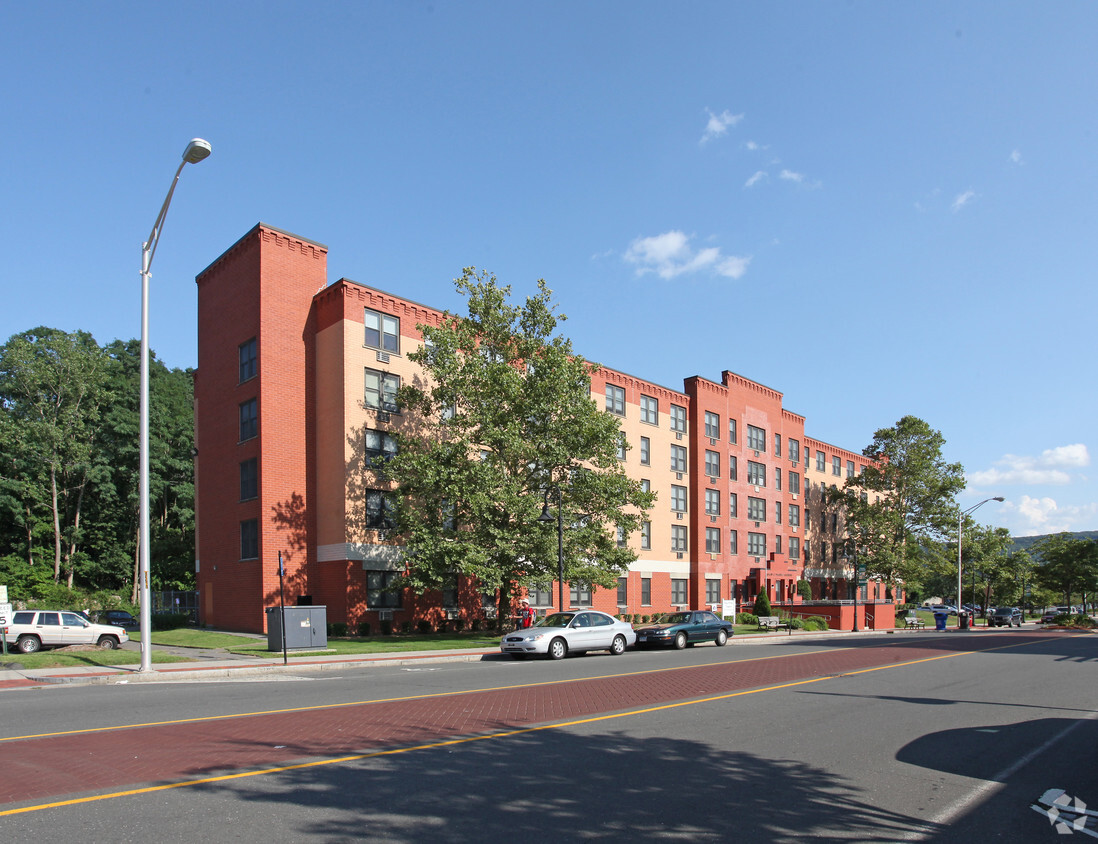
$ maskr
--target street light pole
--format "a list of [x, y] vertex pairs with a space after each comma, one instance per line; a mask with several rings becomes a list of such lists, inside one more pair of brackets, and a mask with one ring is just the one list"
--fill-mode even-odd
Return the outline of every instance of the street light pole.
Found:
[[[564, 613], [563, 582], [564, 571], [563, 558], [563, 532], [562, 509], [562, 493], [559, 484], [555, 488], [557, 499], [557, 512], [558, 554], [558, 598], [560, 611]], [[542, 512], [537, 521], [544, 522], [553, 521], [548, 511], [548, 499], [549, 491], [547, 490], [545, 496], [545, 501]]]
[[141, 281], [141, 312], [139, 430], [139, 582], [141, 653], [140, 672], [151, 672], [150, 512], [149, 451], [149, 341], [148, 337], [149, 285], [151, 266], [171, 200], [183, 168], [188, 163], [197, 163], [209, 156], [212, 150], [211, 144], [197, 137], [189, 142], [148, 239], [142, 246]]
[[969, 508], [959, 513], [958, 526], [958, 560], [957, 583], [957, 600], [956, 607], [958, 615], [958, 626], [961, 622], [962, 590], [962, 549], [963, 525], [965, 516], [971, 513], [987, 502], [992, 501], [1002, 502], [1005, 499], [1001, 496], [995, 496], [983, 500]]

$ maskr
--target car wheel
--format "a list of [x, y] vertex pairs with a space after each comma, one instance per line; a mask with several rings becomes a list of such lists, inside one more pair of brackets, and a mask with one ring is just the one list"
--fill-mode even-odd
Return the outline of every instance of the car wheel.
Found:
[[717, 632], [715, 642], [717, 646], [724, 646], [727, 642], [728, 636], [725, 630], [722, 629]]
[[613, 655], [621, 655], [626, 650], [626, 641], [623, 635], [617, 635], [613, 640], [610, 649], [610, 653]]
[[39, 651], [41, 647], [41, 642], [36, 636], [23, 636], [18, 639], [17, 646], [20, 652], [27, 654], [33, 653]]
[[687, 642], [687, 635], [683, 632], [679, 632], [676, 636], [674, 640], [674, 647], [677, 649], [685, 649]]
[[98, 647], [105, 650], [111, 650], [116, 649], [120, 646], [118, 640], [112, 636], [105, 635], [100, 637], [97, 643]]
[[560, 660], [566, 655], [568, 650], [566, 642], [560, 638], [555, 638], [549, 645], [547, 655], [551, 660]]

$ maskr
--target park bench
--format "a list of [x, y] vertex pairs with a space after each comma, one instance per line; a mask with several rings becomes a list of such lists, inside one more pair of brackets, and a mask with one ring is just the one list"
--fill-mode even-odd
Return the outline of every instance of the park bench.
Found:
[[775, 630], [783, 627], [791, 630], [789, 624], [783, 621], [777, 616], [758, 616], [758, 629]]
[[910, 614], [905, 617], [905, 629], [925, 629], [925, 624], [924, 620], [913, 614]]

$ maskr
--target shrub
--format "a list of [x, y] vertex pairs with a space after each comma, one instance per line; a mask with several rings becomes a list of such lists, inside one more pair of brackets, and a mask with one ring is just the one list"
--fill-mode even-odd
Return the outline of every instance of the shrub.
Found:
[[404, 634], [410, 634], [412, 631], [412, 623], [410, 620], [406, 620], [401, 623], [401, 632]]
[[790, 617], [788, 620], [788, 624], [790, 629], [801, 629], [805, 628], [806, 624], [805, 620], [800, 617]]
[[811, 600], [812, 596], [811, 582], [802, 579], [797, 582], [797, 591], [801, 598], [806, 601]]
[[387, 636], [392, 635], [393, 631], [393, 622], [387, 619], [380, 621], [380, 631], [382, 635]]
[[753, 612], [755, 616], [768, 616], [772, 615], [771, 607], [768, 596], [765, 592], [760, 592], [755, 601]]
[[417, 629], [420, 634], [428, 634], [434, 631], [431, 624], [427, 619], [422, 619], [417, 622]]
[[189, 626], [190, 620], [189, 615], [178, 613], [156, 613], [151, 615], [151, 626], [153, 631], [163, 631], [183, 628]]
[[746, 612], [741, 612], [737, 614], [736, 623], [743, 625], [747, 625], [758, 624], [758, 618], [755, 614]]
[[346, 638], [348, 631], [348, 624], [345, 622], [331, 622], [327, 624], [328, 630], [328, 636], [332, 638]]
[[815, 631], [828, 630], [829, 626], [826, 619], [821, 616], [812, 616], [805, 619], [804, 618], [803, 629], [807, 631]]
[[478, 617], [474, 617], [471, 621], [470, 627], [472, 632], [479, 632], [482, 626], [482, 619]]
[[371, 625], [369, 621], [365, 620], [360, 620], [357, 625], [357, 634], [361, 637], [369, 637], [371, 634]]
[[453, 625], [455, 632], [462, 632], [465, 626], [465, 618], [459, 617], [453, 621]]

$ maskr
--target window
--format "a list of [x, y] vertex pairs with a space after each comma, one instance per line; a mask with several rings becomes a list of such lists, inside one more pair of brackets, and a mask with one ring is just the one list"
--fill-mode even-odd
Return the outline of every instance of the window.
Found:
[[642, 606], [647, 606], [651, 605], [651, 578], [641, 578], [641, 602]]
[[687, 470], [687, 450], [684, 446], [671, 445], [671, 456], [670, 465], [671, 471], [678, 473], [685, 473]]
[[243, 501], [253, 499], [258, 497], [258, 481], [257, 458], [251, 458], [240, 463], [240, 500]]
[[616, 541], [617, 547], [622, 548], [627, 547], [627, 536], [624, 527], [619, 525], [620, 526], [616, 526]]
[[365, 396], [364, 403], [367, 408], [396, 413], [400, 412], [396, 400], [397, 392], [400, 385], [400, 379], [398, 375], [374, 370], [365, 369]]
[[687, 552], [687, 527], [680, 525], [673, 525], [671, 531], [671, 538], [672, 552], [683, 553]]
[[790, 471], [788, 474], [788, 491], [792, 494], [800, 494], [800, 476], [798, 473]]
[[775, 468], [774, 477], [774, 485], [776, 490], [781, 491], [782, 487], [782, 472], [780, 468]]
[[737, 444], [737, 420], [730, 418], [729, 421], [729, 442], [733, 444]]
[[788, 524], [792, 527], [800, 526], [800, 507], [795, 504], [788, 504]]
[[239, 437], [240, 441], [244, 441], [256, 437], [258, 424], [257, 399], [253, 398], [239, 405]]
[[240, 522], [240, 560], [258, 559], [259, 555], [259, 548], [258, 519], [251, 519]]
[[751, 532], [748, 535], [748, 556], [761, 557], [766, 556], [766, 534]]
[[775, 508], [775, 523], [780, 525], [782, 522], [782, 502], [774, 502]]
[[715, 478], [720, 478], [720, 453], [707, 450], [705, 452], [705, 474], [710, 477]]
[[387, 433], [376, 430], [365, 430], [364, 449], [365, 465], [370, 466], [384, 463], [393, 457], [397, 452], [397, 447], [395, 439]]
[[617, 596], [617, 604], [622, 607], [627, 606], [628, 602], [627, 598], [628, 586], [628, 577], [618, 577]]
[[765, 430], [749, 424], [747, 427], [748, 434], [747, 443], [748, 448], [761, 453], [766, 451], [766, 435]]
[[817, 471], [822, 472], [826, 471], [826, 457], [824, 453], [818, 450], [817, 449], [816, 456], [816, 467]]
[[775, 535], [774, 539], [774, 543], [775, 553], [780, 554], [782, 551], [782, 535]]
[[712, 527], [707, 527], [705, 533], [705, 538], [706, 552], [712, 554], [720, 554], [720, 529]]
[[732, 529], [729, 533], [729, 554], [738, 554], [738, 532]]
[[239, 363], [239, 382], [244, 382], [256, 376], [257, 372], [257, 343], [256, 338], [252, 338], [238, 347]]
[[678, 433], [686, 433], [687, 428], [686, 415], [686, 411], [684, 407], [679, 406], [672, 404], [670, 407], [671, 431]]
[[651, 521], [644, 521], [641, 523], [640, 534], [640, 543], [643, 550], [651, 550]]
[[370, 570], [366, 572], [367, 586], [367, 606], [372, 609], [381, 608], [401, 608], [401, 591], [392, 589], [392, 585], [398, 577], [399, 572]]
[[721, 581], [716, 579], [706, 579], [706, 604], [711, 605], [721, 604]]
[[797, 537], [789, 537], [788, 542], [788, 555], [790, 559], [798, 559], [800, 555], [800, 539]]
[[651, 451], [650, 438], [641, 436], [640, 441], [640, 461], [642, 465], [650, 465], [650, 455]]
[[704, 436], [715, 440], [720, 438], [720, 418], [718, 414], [706, 411], [704, 415]]
[[545, 583], [539, 583], [531, 586], [528, 590], [528, 595], [532, 606], [541, 607], [553, 606], [553, 600], [551, 584]]
[[778, 457], [782, 457], [781, 440], [781, 435], [776, 433], [774, 435], [774, 455]]
[[748, 483], [757, 486], [766, 486], [766, 465], [752, 461], [748, 461], [748, 468], [747, 479]]
[[606, 411], [621, 416], [625, 416], [625, 392], [623, 388], [608, 383], [605, 388], [606, 404]]
[[383, 530], [390, 529], [392, 525], [393, 503], [383, 491], [377, 490], [366, 490], [366, 520], [365, 525], [366, 529]]
[[854, 461], [846, 461], [846, 476], [849, 478], [853, 478], [855, 474]]
[[832, 456], [832, 474], [835, 476], [841, 476], [841, 459], [837, 456]]
[[687, 512], [687, 488], [679, 485], [672, 485], [671, 490], [671, 510], [677, 512]]
[[713, 489], [705, 489], [705, 511], [708, 516], [720, 516], [720, 491]]
[[617, 448], [617, 459], [621, 461], [625, 460], [627, 451], [625, 438], [624, 434], [620, 436]]
[[729, 460], [729, 477], [731, 481], [738, 481], [738, 465], [736, 456], [730, 455]]
[[372, 310], [366, 309], [364, 314], [365, 328], [365, 346], [387, 352], [399, 354], [399, 320], [395, 317]]
[[748, 519], [751, 521], [761, 522], [766, 521], [766, 500], [761, 498], [753, 497], [748, 497]]
[[640, 404], [641, 421], [648, 424], [658, 425], [658, 400], [652, 397], [641, 395]]
[[650, 480], [642, 478], [640, 482], [642, 491], [645, 492], [651, 492], [651, 487]]
[[671, 581], [671, 603], [683, 605], [687, 604], [687, 579], [673, 578]]
[[570, 596], [571, 606], [578, 607], [584, 607], [591, 606], [592, 602], [592, 594], [590, 584], [580, 581], [570, 583]]
[[788, 456], [791, 461], [798, 462], [800, 455], [800, 444], [798, 440], [794, 439], [788, 439], [787, 446]]
[[729, 516], [732, 518], [738, 518], [738, 499], [736, 493], [730, 493], [729, 500]]

